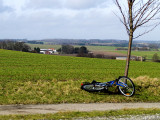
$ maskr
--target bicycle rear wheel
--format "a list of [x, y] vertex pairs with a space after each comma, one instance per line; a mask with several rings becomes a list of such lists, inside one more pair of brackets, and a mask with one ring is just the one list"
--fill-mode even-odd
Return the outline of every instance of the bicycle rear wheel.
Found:
[[96, 86], [95, 84], [89, 83], [91, 84], [87, 83], [89, 84], [84, 84], [81, 86], [81, 90], [82, 89], [89, 92], [96, 92], [100, 91], [104, 89], [104, 87], [100, 86]]
[[119, 87], [118, 87], [120, 92], [125, 96], [129, 97], [134, 95], [135, 91], [135, 86], [131, 79], [127, 77], [123, 76], [125, 77], [120, 77], [118, 81]]
[[94, 89], [94, 85], [92, 84], [85, 84], [87, 85], [82, 85], [81, 88], [82, 89], [89, 92], [94, 92], [95, 90]]

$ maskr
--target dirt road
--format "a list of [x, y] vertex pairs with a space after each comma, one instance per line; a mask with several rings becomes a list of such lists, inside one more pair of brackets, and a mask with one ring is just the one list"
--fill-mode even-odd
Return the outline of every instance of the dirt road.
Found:
[[65, 111], [98, 111], [115, 110], [127, 108], [160, 108], [160, 103], [92, 103], [90, 104], [59, 104], [35, 105], [0, 105], [0, 115], [18, 114], [35, 114], [39, 113], [40, 114], [53, 113]]

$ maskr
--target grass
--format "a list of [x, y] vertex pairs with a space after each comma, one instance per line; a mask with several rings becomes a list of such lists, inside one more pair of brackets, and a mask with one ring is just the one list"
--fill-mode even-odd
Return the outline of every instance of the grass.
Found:
[[123, 96], [119, 94], [97, 93], [89, 93], [80, 89], [81, 82], [88, 81], [96, 80], [102, 82], [113, 80], [119, 76], [124, 75], [125, 61], [110, 60], [104, 59], [89, 58], [69, 57], [63, 56], [47, 55], [21, 52], [4, 50], [0, 50], [0, 66], [0, 104], [34, 104], [67, 103], [78, 103], [111, 102], [160, 102], [160, 76], [159, 71], [160, 67], [159, 63], [147, 62], [141, 62], [131, 61], [129, 75], [133, 80], [136, 86], [136, 92], [135, 96], [129, 98]]
[[80, 119], [100, 117], [106, 117], [112, 119], [112, 117], [122, 118], [129, 117], [131, 116], [129, 115], [149, 115], [160, 114], [160, 109], [156, 109], [152, 108], [153, 109], [128, 109], [118, 110], [104, 111], [100, 111], [84, 112], [60, 112], [53, 114], [44, 114], [28, 115], [6, 115], [0, 116], [0, 119], [7, 120], [12, 119], [17, 120], [24, 119], [22, 120], [35, 119], [51, 119], [55, 120], [62, 119], [74, 119], [78, 118]]

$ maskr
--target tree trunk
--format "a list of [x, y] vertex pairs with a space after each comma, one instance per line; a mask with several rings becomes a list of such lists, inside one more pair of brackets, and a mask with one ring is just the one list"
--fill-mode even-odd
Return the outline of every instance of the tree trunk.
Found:
[[133, 35], [130, 35], [129, 38], [128, 51], [126, 64], [125, 73], [126, 78], [128, 75], [129, 67], [131, 55], [131, 49], [132, 45]]
[[128, 50], [126, 63], [125, 74], [126, 78], [128, 76], [129, 66], [131, 54], [131, 50], [133, 37], [133, 31], [134, 33], [133, 28], [133, 18], [132, 13], [133, 1], [132, 0], [128, 0], [129, 12], [129, 21], [130, 19], [129, 23], [130, 22], [129, 26], [130, 24], [129, 38]]

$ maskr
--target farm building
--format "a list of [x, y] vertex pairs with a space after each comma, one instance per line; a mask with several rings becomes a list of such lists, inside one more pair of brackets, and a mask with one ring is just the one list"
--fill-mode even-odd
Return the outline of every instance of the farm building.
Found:
[[[116, 57], [116, 60], [126, 60], [128, 58], [126, 57]], [[131, 60], [134, 60], [135, 58], [136, 57], [131, 57]]]
[[57, 52], [54, 48], [50, 48], [48, 49], [40, 49], [40, 53], [45, 54], [52, 54]]
[[[144, 58], [140, 56], [133, 56], [132, 55], [131, 60], [138, 61], [144, 61]], [[128, 58], [126, 57], [116, 57], [116, 60], [126, 60]]]

